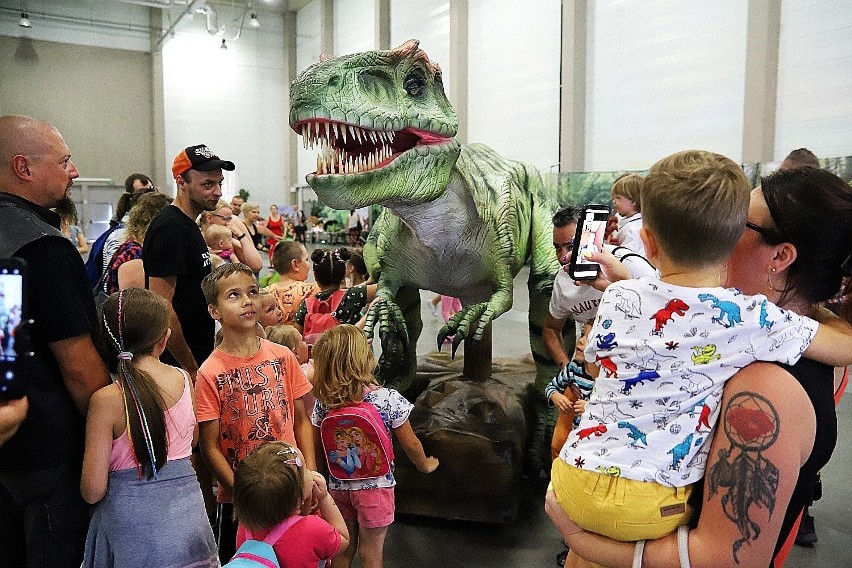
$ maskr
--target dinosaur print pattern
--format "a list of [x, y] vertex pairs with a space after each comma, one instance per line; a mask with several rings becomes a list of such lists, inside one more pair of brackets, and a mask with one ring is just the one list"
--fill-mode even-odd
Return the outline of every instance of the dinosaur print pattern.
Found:
[[758, 359], [793, 364], [809, 345], [816, 330], [817, 322], [777, 308], [763, 296], [747, 296], [734, 289], [681, 287], [647, 277], [613, 283], [602, 296], [586, 350], [585, 360], [597, 362], [603, 370], [597, 379], [578, 429], [570, 434], [559, 457], [571, 466], [603, 474], [610, 468], [618, 468], [621, 477], [643, 481], [650, 480], [673, 487], [686, 486], [702, 478], [726, 380], [739, 369]]
[[651, 318], [655, 321], [655, 326], [651, 333], [652, 335], [663, 336], [663, 327], [666, 323], [672, 320], [674, 315], [683, 316], [690, 307], [678, 298], [667, 301], [665, 307], [656, 312]]
[[735, 302], [729, 301], [724, 301], [711, 294], [698, 294], [699, 301], [711, 301], [712, 307], [720, 310], [720, 314], [711, 318], [711, 321], [719, 323], [728, 328], [732, 327], [738, 324], [742, 323], [741, 311], [739, 306]]

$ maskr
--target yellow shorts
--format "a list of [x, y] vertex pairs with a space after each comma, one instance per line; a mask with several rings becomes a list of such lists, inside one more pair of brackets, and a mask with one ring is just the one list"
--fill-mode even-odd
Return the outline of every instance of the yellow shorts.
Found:
[[646, 539], [656, 539], [675, 531], [677, 527], [688, 523], [692, 512], [687, 502], [693, 486], [674, 488], [655, 483], [634, 480], [581, 469], [568, 464], [557, 458], [553, 463], [551, 478], [555, 495], [560, 506], [566, 511], [573, 522], [585, 529], [621, 541], [636, 541]]

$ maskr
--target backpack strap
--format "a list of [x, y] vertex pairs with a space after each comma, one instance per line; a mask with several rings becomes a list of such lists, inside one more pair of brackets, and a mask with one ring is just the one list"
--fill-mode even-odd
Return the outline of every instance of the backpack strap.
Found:
[[345, 296], [346, 290], [342, 289], [339, 289], [333, 293], [329, 299], [331, 307], [331, 313], [335, 313]]
[[342, 289], [338, 289], [327, 298], [325, 300], [321, 300], [314, 295], [307, 297], [304, 299], [308, 313], [316, 313], [317, 305], [323, 302], [328, 302], [330, 309], [328, 313], [332, 314], [336, 311], [345, 296], [346, 290]]
[[[293, 515], [285, 519], [275, 526], [263, 541], [271, 546], [272, 546], [297, 522], [303, 518], [301, 515]], [[246, 527], [246, 539], [259, 540], [254, 538], [252, 532]]]

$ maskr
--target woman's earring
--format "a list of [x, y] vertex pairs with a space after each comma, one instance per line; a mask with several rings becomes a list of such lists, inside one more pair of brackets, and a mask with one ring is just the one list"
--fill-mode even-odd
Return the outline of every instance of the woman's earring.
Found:
[[775, 292], [784, 292], [784, 290], [775, 288], [772, 282], [772, 275], [776, 272], [776, 268], [771, 268], [770, 272], [768, 272], [767, 277], [767, 285], [769, 289]]

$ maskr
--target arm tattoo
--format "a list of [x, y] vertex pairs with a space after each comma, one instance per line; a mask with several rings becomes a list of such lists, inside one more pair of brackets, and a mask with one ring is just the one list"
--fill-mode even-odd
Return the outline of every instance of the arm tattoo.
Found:
[[741, 537], [733, 543], [733, 557], [739, 565], [737, 554], [742, 544], [757, 540], [761, 531], [760, 526], [749, 517], [751, 506], [764, 507], [772, 514], [775, 504], [779, 478], [779, 470], [774, 464], [762, 456], [761, 452], [769, 448], [776, 442], [779, 432], [779, 416], [769, 400], [755, 393], [742, 392], [731, 398], [725, 410], [723, 428], [731, 447], [720, 449], [718, 462], [711, 468], [707, 476], [709, 487], [708, 501], [718, 491], [722, 492], [721, 503], [724, 514], [738, 527]]

